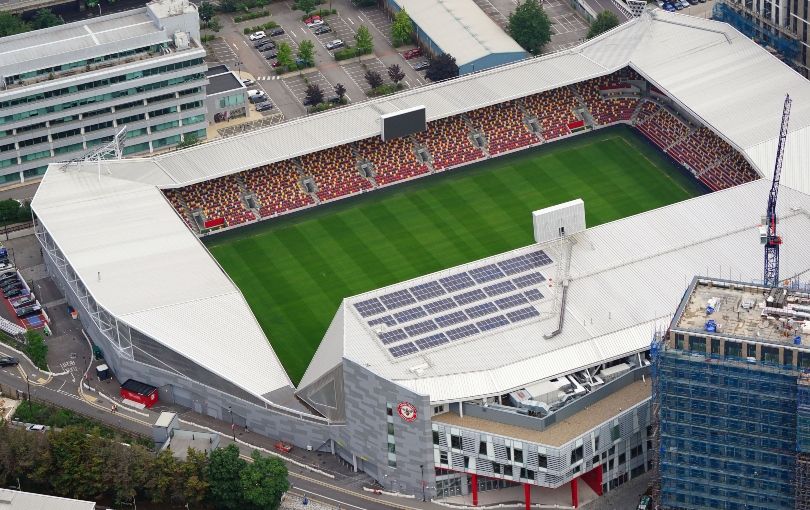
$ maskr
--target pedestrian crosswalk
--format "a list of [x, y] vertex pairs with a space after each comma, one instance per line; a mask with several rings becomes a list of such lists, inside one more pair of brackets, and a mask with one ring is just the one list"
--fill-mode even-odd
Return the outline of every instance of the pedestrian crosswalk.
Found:
[[275, 76], [260, 76], [255, 79], [258, 81], [266, 81], [277, 80], [281, 79], [281, 76], [277, 75], [273, 75]]

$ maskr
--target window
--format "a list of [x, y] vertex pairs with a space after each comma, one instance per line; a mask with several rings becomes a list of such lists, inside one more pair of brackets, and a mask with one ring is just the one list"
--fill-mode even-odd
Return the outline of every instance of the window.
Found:
[[[608, 455], [611, 456], [613, 456], [615, 453], [615, 446], [612, 446], [608, 451]], [[618, 426], [617, 427], [618, 429]]]
[[180, 142], [180, 135], [178, 134], [176, 135], [156, 140], [152, 143], [154, 148], [158, 148], [163, 147], [168, 145], [172, 145], [176, 144]]
[[183, 111], [191, 109], [198, 108], [202, 106], [202, 102], [200, 101], [194, 101], [192, 102], [186, 103], [182, 105], [181, 106], [181, 111]]
[[638, 446], [631, 448], [630, 458], [632, 459], [635, 458], [643, 453], [643, 449], [642, 445], [638, 445]]
[[9, 143], [11, 144], [0, 145], [0, 152], [4, 152], [16, 149], [16, 145], [13, 143]]
[[54, 155], [58, 155], [76, 151], [84, 149], [84, 144], [80, 142], [78, 143], [66, 146], [60, 147], [54, 149]]
[[571, 462], [569, 463], [573, 464], [583, 459], [583, 446], [579, 446], [571, 452]]
[[[444, 412], [444, 405], [440, 405], [438, 406], [434, 406], [433, 410], [434, 414], [440, 414]], [[200, 116], [193, 117], [186, 119], [184, 119], [184, 125], [185, 125], [189, 124], [194, 122], [189, 122], [190, 119], [200, 118], [204, 119], [204, 115], [198, 115]]]
[[151, 97], [147, 99], [147, 104], [153, 104], [157, 102], [163, 101], [176, 98], [174, 93], [168, 93], [170, 94], [165, 94]]
[[496, 463], [493, 463], [492, 468], [493, 466], [493, 472], [497, 474], [501, 474], [501, 465]]
[[731, 357], [742, 358], [742, 343], [733, 342], [726, 340], [725, 343], [725, 355]]
[[20, 141], [18, 146], [21, 148], [48, 142], [48, 136], [46, 135], [29, 139]]
[[773, 363], [779, 363], [779, 350], [777, 347], [763, 346], [761, 348], [761, 357], [762, 361]]
[[435, 430], [432, 432], [433, 438], [433, 444], [435, 445], [439, 445], [439, 432]]
[[513, 470], [511, 465], [503, 465], [503, 475], [506, 476], [513, 476]]
[[48, 166], [42, 166], [36, 168], [30, 169], [23, 172], [25, 178], [31, 178], [39, 176], [44, 175], [47, 170]]
[[711, 354], [719, 355], [720, 351], [720, 340], [716, 338], [712, 338], [711, 341]]
[[462, 449], [462, 444], [461, 437], [457, 435], [451, 435], [451, 448], [458, 449]]
[[148, 130], [144, 127], [145, 128], [140, 128], [127, 131], [126, 136], [128, 138], [134, 138], [148, 134]]
[[161, 108], [163, 109], [156, 110], [149, 112], [149, 117], [152, 118], [172, 113], [177, 112], [177, 107], [175, 106], [170, 106], [172, 107]]
[[387, 416], [393, 416], [393, 409], [391, 405], [392, 404], [387, 404]]
[[463, 464], [465, 469], [469, 469], [469, 463], [470, 459], [468, 456], [464, 456], [463, 459]]
[[625, 463], [626, 461], [626, 453], [621, 453], [618, 458], [618, 464], [620, 465]]
[[448, 453], [444, 451], [441, 451], [440, 454], [440, 464], [448, 465]]
[[52, 140], [56, 140], [70, 137], [80, 135], [82, 130], [80, 128], [76, 128], [65, 131], [54, 133], [51, 136]]
[[675, 337], [675, 345], [676, 349], [680, 349], [683, 350], [684, 346], [684, 335], [676, 332]]
[[784, 364], [787, 365], [792, 365], [793, 363], [793, 351], [785, 348], [784, 353]]
[[538, 454], [538, 466], [541, 468], [547, 468], [547, 457], [546, 455]]
[[391, 467], [396, 468], [397, 464], [395, 459], [388, 458], [388, 463], [389, 467]]
[[[620, 433], [620, 429], [619, 425], [616, 425], [611, 428], [611, 440], [614, 441], [618, 440], [621, 436]], [[611, 448], [610, 455], [614, 454], [613, 453], [613, 448]]]
[[514, 450], [514, 462], [519, 463], [523, 463], [523, 456], [522, 449], [516, 448]]
[[179, 122], [180, 121], [176, 120], [171, 121], [152, 126], [152, 132], [158, 132], [169, 129], [174, 128], [179, 126]]
[[479, 454], [482, 455], [486, 456], [487, 454], [487, 442], [482, 440], [479, 443]]
[[228, 96], [219, 99], [219, 108], [225, 108], [239, 105], [244, 104], [244, 94], [237, 94]]
[[598, 435], [597, 434], [594, 438], [594, 451], [598, 451], [599, 450], [600, 442], [600, 436]]
[[391, 453], [396, 453], [396, 448], [394, 443], [390, 443], [389, 441], [388, 446], [388, 452]]
[[393, 423], [388, 423], [387, 426], [387, 431], [389, 435], [394, 435], [394, 427]]
[[0, 168], [5, 168], [11, 166], [17, 165], [18, 161], [16, 157], [12, 158], [3, 160], [0, 160]]
[[756, 345], [754, 344], [747, 344], [746, 349], [747, 354], [745, 355], [748, 357], [756, 357]]
[[533, 470], [529, 470], [525, 468], [521, 468], [520, 473], [520, 477], [524, 479], [534, 480], [535, 478], [535, 473]]
[[506, 454], [507, 460], [511, 461], [512, 459], [512, 449], [511, 447], [507, 447], [506, 450]]
[[135, 145], [128, 145], [124, 147], [124, 154], [126, 155], [149, 151], [149, 142], [143, 142]]
[[117, 121], [119, 126], [143, 120], [145, 120], [145, 116], [144, 112], [139, 114], [133, 115], [121, 118]]
[[611, 470], [614, 468], [614, 459], [610, 459], [608, 462], [608, 469]]
[[697, 336], [690, 335], [689, 340], [689, 350], [693, 352], [706, 352], [706, 338]]
[[50, 150], [42, 151], [22, 156], [21, 161], [25, 162], [50, 157], [51, 155]]
[[107, 122], [103, 122], [95, 124], [85, 127], [85, 133], [92, 132], [98, 130], [109, 128], [113, 126], [113, 122], [111, 121], [105, 121]]

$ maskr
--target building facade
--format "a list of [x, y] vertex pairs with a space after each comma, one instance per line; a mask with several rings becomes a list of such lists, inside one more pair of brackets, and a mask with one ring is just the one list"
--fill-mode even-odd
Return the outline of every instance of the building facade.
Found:
[[199, 42], [199, 23], [196, 7], [184, 0], [166, 0], [148, 4], [143, 8], [21, 34], [0, 39], [0, 184], [11, 183], [41, 176], [49, 163], [74, 159], [107, 142], [126, 125], [125, 155], [145, 154], [174, 146], [190, 133], [204, 139], [206, 123], [205, 92], [207, 86], [205, 52]]
[[802, 315], [810, 302], [810, 294], [717, 280], [695, 279], [686, 294], [663, 344], [654, 351], [655, 395], [658, 417], [660, 486], [659, 495], [662, 509], [705, 509], [709, 508], [767, 510], [806, 508], [810, 501], [800, 480], [806, 475], [806, 428], [808, 387], [801, 373], [810, 367], [810, 351], [807, 347]]

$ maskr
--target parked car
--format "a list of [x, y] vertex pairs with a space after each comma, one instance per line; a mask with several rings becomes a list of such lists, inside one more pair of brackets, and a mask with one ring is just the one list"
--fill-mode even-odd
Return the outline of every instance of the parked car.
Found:
[[407, 60], [422, 56], [422, 52], [421, 48], [414, 48], [404, 52], [402, 55]]
[[22, 284], [20, 282], [16, 282], [2, 287], [2, 290], [4, 294], [8, 295], [9, 291], [22, 288]]
[[278, 27], [271, 30], [269, 35], [272, 37], [276, 37], [284, 34], [285, 32], [283, 28], [282, 27]]
[[3, 261], [0, 261], [0, 270], [3, 270], [10, 269], [13, 267], [12, 263], [7, 260]]
[[317, 20], [318, 21], [322, 20], [321, 19], [320, 15], [313, 15], [308, 18], [307, 17], [304, 21], [305, 24], [309, 24]]
[[270, 41], [267, 39], [259, 39], [261, 40], [254, 41], [253, 46], [258, 49], [265, 45], [265, 44]]
[[652, 506], [652, 501], [650, 496], [648, 495], [643, 495], [640, 499], [637, 509], [638, 510], [649, 510]]
[[15, 298], [10, 301], [12, 305], [15, 309], [32, 303], [36, 301], [36, 296], [32, 293], [28, 293], [30, 294], [25, 295]]
[[329, 42], [325, 44], [326, 49], [329, 50], [333, 50], [341, 47], [345, 44], [344, 43], [341, 39], [336, 39], [334, 40]]
[[271, 63], [271, 67], [276, 68], [280, 66], [280, 62], [276, 60], [275, 60]]
[[680, 0], [680, 3], [683, 8], [686, 8], [690, 7], [690, 3], [686, 0]]
[[316, 35], [320, 35], [332, 32], [332, 28], [325, 24], [315, 29], [313, 33]]
[[18, 365], [19, 361], [17, 358], [9, 356], [0, 356], [0, 367], [3, 367], [14, 366]]
[[269, 40], [264, 41], [264, 43], [260, 48], [259, 46], [259, 51], [264, 51], [268, 50], [273, 49], [276, 47], [275, 43], [271, 40], [267, 39]]
[[413, 69], [417, 71], [423, 70], [428, 68], [429, 66], [430, 68], [430, 62], [426, 60], [418, 63], [413, 66]]
[[41, 311], [41, 306], [37, 304], [27, 306], [23, 307], [16, 311], [16, 315], [20, 318], [32, 315], [37, 314]]
[[324, 21], [318, 19], [306, 24], [310, 29], [315, 28], [325, 25]]
[[263, 31], [258, 31], [253, 33], [249, 35], [249, 37], [251, 41], [255, 41], [263, 39], [267, 37], [266, 33]]
[[341, 102], [341, 98], [338, 96], [333, 96], [326, 99], [326, 102], [334, 104], [340, 104]]
[[17, 289], [14, 289], [4, 293], [4, 294], [6, 298], [10, 298], [18, 296], [22, 294], [23, 293], [23, 289], [19, 288], [15, 288]]
[[0, 281], [0, 287], [3, 287], [17, 283], [19, 283], [19, 278], [15, 275], [11, 278], [10, 278]]
[[256, 106], [256, 111], [259, 112], [270, 110], [274, 108], [274, 106], [272, 102], [268, 101], [263, 101], [265, 102], [257, 103]]
[[0, 277], [0, 284], [3, 282], [14, 279], [18, 279], [17, 273], [15, 272], [8, 272]]
[[254, 104], [260, 103], [268, 100], [268, 95], [267, 97], [266, 93], [262, 92], [261, 94], [252, 96], [249, 97], [249, 101]]
[[257, 83], [253, 80], [251, 79], [244, 79], [243, 81], [242, 79], [242, 83], [245, 87], [249, 87], [254, 85]]
[[669, 2], [665, 2], [663, 6], [663, 9], [669, 12], [673, 12], [676, 11], [675, 7], [670, 3]]
[[272, 60], [276, 58], [277, 56], [277, 52], [276, 50], [272, 50], [272, 51], [263, 54], [263, 56], [268, 60]]
[[34, 425], [30, 425], [27, 429], [28, 431], [43, 432], [49, 428], [43, 425], [35, 424]]

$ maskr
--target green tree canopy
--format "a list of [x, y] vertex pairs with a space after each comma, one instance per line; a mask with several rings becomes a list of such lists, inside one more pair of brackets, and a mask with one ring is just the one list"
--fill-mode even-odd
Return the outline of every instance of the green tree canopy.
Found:
[[542, 53], [544, 47], [551, 40], [551, 22], [547, 15], [537, 0], [526, 0], [518, 6], [509, 16], [508, 31], [512, 38], [526, 50], [533, 55], [538, 55]]
[[272, 457], [262, 457], [259, 452], [254, 450], [251, 456], [253, 460], [241, 471], [241, 483], [242, 495], [247, 503], [257, 509], [270, 510], [275, 510], [279, 507], [283, 493], [290, 487], [287, 478], [288, 472], [286, 467], [280, 459]]
[[411, 42], [414, 31], [414, 26], [410, 17], [404, 8], [398, 11], [394, 17], [391, 27], [391, 34], [393, 45], [398, 46]]
[[314, 10], [317, 5], [317, 0], [296, 0], [295, 5], [297, 9], [303, 12], [308, 15]]
[[426, 72], [426, 77], [433, 81], [439, 81], [459, 76], [459, 69], [453, 56], [447, 53], [444, 53], [433, 60]]
[[21, 33], [31, 30], [31, 27], [18, 16], [5, 12], [0, 12], [0, 37], [4, 37]]
[[63, 23], [63, 20], [49, 9], [39, 9], [36, 13], [31, 23], [33, 29], [43, 29], [59, 25]]
[[215, 9], [212, 3], [207, 1], [203, 1], [199, 6], [198, 13], [200, 18], [203, 22], [207, 22], [212, 19], [215, 14]]
[[247, 464], [245, 460], [239, 458], [239, 450], [233, 443], [224, 448], [219, 448], [211, 452], [208, 468], [209, 498], [210, 503], [216, 508], [226, 510], [241, 510], [243, 499], [241, 492], [241, 475]]
[[334, 91], [337, 96], [342, 100], [346, 93], [346, 88], [343, 84], [339, 83], [337, 83], [334, 87]]
[[281, 66], [288, 69], [292, 68], [295, 62], [294, 62], [292, 50], [289, 44], [285, 41], [279, 44], [277, 51], [277, 60]]
[[620, 23], [616, 14], [606, 10], [599, 13], [594, 21], [590, 25], [587, 35], [588, 39], [595, 37], [619, 25]]
[[307, 67], [313, 66], [315, 62], [314, 49], [315, 49], [314, 44], [311, 40], [304, 40], [299, 44], [297, 57], [302, 61], [305, 62]]
[[373, 39], [371, 34], [368, 28], [364, 25], [360, 25], [354, 37], [356, 42], [356, 48], [358, 55], [367, 54], [373, 52]]

